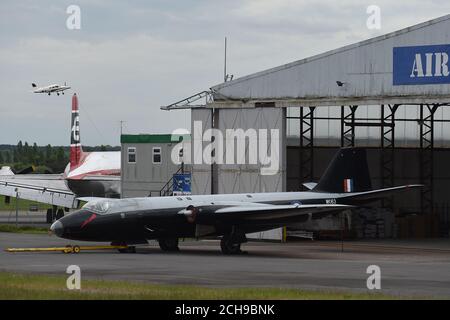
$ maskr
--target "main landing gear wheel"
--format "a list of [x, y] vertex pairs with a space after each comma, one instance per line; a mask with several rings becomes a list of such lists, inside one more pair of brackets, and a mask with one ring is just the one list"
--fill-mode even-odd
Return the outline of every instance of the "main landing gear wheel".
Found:
[[241, 243], [237, 243], [232, 241], [232, 239], [230, 235], [224, 235], [221, 240], [221, 244], [220, 242], [222, 252], [223, 254], [230, 255], [240, 254], [242, 253], [241, 248]]
[[179, 244], [179, 239], [177, 238], [165, 238], [163, 239], [158, 239], [159, 247], [160, 245], [161, 250], [166, 251], [172, 252], [175, 251], [179, 251], [178, 242]]

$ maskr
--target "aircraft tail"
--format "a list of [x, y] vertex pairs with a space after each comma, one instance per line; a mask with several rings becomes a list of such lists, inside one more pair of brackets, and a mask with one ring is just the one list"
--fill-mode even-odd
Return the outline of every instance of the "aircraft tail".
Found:
[[366, 150], [361, 148], [341, 148], [337, 154], [336, 154], [318, 183], [311, 191], [335, 193], [351, 193], [368, 191], [372, 189], [371, 181], [367, 161]]
[[72, 169], [76, 167], [81, 163], [83, 154], [82, 148], [80, 140], [79, 116], [78, 98], [75, 92], [72, 98], [72, 108], [71, 133], [70, 156], [70, 168]]
[[366, 204], [375, 201], [380, 200], [398, 193], [414, 189], [420, 189], [424, 185], [415, 184], [372, 190], [371, 181], [367, 161], [366, 150], [359, 148], [341, 148], [331, 162], [317, 185], [310, 191], [332, 193], [349, 193], [347, 195], [340, 197], [345, 204], [358, 205]]
[[32, 83], [32, 87], [35, 88], [38, 86], [34, 83]]

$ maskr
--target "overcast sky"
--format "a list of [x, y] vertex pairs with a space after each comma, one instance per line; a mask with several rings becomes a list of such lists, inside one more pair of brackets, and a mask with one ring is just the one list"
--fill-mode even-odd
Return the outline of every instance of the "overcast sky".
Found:
[[[235, 78], [293, 61], [435, 18], [450, 12], [450, 2], [446, 0], [371, 1], [265, 0], [243, 0], [209, 1], [197, 0], [114, 1], [106, 0], [37, 1], [1, 0], [0, 5], [0, 143], [16, 144], [20, 140], [42, 144], [69, 145], [70, 97], [74, 91], [79, 95], [81, 114], [81, 138], [84, 145], [119, 144], [119, 121], [124, 120], [124, 133], [168, 133], [177, 128], [190, 128], [190, 113], [183, 111], [161, 112], [160, 106], [172, 103], [222, 82], [223, 76], [223, 37], [228, 36], [228, 70]], [[31, 82], [45, 85], [66, 82], [73, 88], [67, 95], [57, 97], [31, 93]], [[74, 4], [81, 8], [81, 30], [70, 30], [66, 27], [67, 7]], [[381, 30], [370, 30], [366, 27], [367, 7], [374, 4], [381, 8]]]

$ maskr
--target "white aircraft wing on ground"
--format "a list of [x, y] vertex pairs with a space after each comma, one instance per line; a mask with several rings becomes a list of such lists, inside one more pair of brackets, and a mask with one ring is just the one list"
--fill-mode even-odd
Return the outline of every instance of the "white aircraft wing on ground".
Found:
[[19, 196], [19, 199], [25, 199], [53, 205], [70, 208], [78, 208], [78, 201], [75, 194], [67, 187], [61, 174], [25, 174], [23, 175], [16, 175], [0, 176], [0, 195], [15, 197]]

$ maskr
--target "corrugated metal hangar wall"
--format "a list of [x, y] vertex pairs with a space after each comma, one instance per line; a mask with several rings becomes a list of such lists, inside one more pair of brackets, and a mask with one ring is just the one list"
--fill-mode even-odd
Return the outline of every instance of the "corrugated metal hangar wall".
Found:
[[[449, 102], [450, 96], [450, 83], [448, 75], [448, 57], [450, 42], [450, 14], [424, 23], [318, 55], [244, 77], [212, 87], [215, 97], [214, 106], [219, 107], [221, 102], [225, 105], [237, 104], [250, 106], [262, 101], [274, 102], [278, 106], [320, 106], [402, 104]], [[337, 85], [337, 80], [343, 85]]]
[[[205, 194], [218, 193], [222, 194], [239, 193], [249, 193], [279, 191], [285, 191], [286, 185], [285, 157], [286, 151], [285, 141], [286, 125], [285, 108], [254, 108], [252, 109], [193, 109], [191, 118], [192, 124], [192, 155], [203, 154], [205, 148], [210, 142], [198, 138], [203, 136], [207, 130], [213, 127], [225, 133], [227, 129], [241, 129], [245, 132], [249, 129], [276, 129], [284, 135], [280, 139], [281, 143], [279, 147], [280, 167], [277, 173], [273, 175], [261, 175], [261, 166], [257, 164], [237, 164], [237, 151], [234, 155], [234, 164], [226, 164], [228, 163], [210, 165], [202, 163], [196, 164], [194, 159], [192, 166], [192, 194]], [[274, 239], [282, 239], [282, 230], [278, 229], [268, 232], [250, 235], [250, 237], [263, 237]], [[249, 160], [249, 141], [245, 140], [245, 158]], [[195, 122], [201, 122], [201, 128], [201, 132], [196, 131], [200, 128], [195, 126]], [[223, 159], [227, 158], [227, 149], [224, 148]]]
[[[241, 129], [245, 131], [249, 129], [266, 129], [264, 128], [276, 129], [284, 135], [281, 139], [282, 143], [279, 150], [281, 167], [275, 175], [261, 175], [260, 171], [261, 167], [259, 164], [216, 164], [212, 166], [205, 163], [192, 165], [192, 190], [194, 194], [225, 193], [247, 193], [278, 191], [285, 191], [286, 183], [285, 158], [286, 148], [285, 144], [286, 124], [285, 110], [281, 108], [258, 108], [254, 109], [216, 109], [213, 114], [211, 109], [192, 110], [192, 128], [194, 128], [194, 122], [201, 121], [203, 131], [200, 133], [202, 137], [206, 131], [212, 127], [211, 119], [214, 115], [216, 125], [213, 126], [223, 132], [229, 129]], [[210, 142], [198, 139], [196, 134], [193, 130], [193, 154], [200, 154]], [[249, 156], [249, 143], [247, 139], [245, 143], [245, 156], [247, 160]], [[224, 159], [228, 155], [224, 149]], [[211, 169], [215, 174], [211, 178]], [[236, 151], [234, 163], [237, 163], [236, 156]]]

